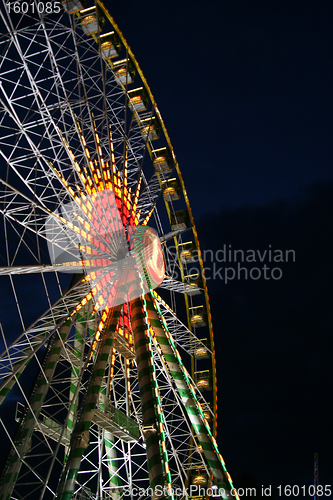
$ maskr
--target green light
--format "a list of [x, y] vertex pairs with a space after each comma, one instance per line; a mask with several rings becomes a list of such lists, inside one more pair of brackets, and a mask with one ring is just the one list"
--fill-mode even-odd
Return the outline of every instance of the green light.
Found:
[[[211, 439], [211, 444], [213, 445], [213, 449], [217, 455], [218, 462], [219, 462], [225, 472], [227, 472], [226, 467], [222, 461], [219, 456], [220, 454], [217, 445], [214, 443], [212, 433], [210, 429], [209, 425], [206, 424], [204, 415], [198, 403], [198, 400], [194, 390], [189, 387], [191, 393], [196, 404], [196, 409], [208, 434]], [[159, 306], [156, 301], [152, 291], [151, 290], [152, 299], [155, 306], [158, 312], [161, 317], [163, 325], [165, 329], [169, 335], [168, 339], [172, 347], [176, 350], [176, 346], [164, 319]], [[190, 386], [190, 381], [185, 370], [184, 366], [179, 354], [173, 353], [178, 361], [182, 371], [185, 380]], [[233, 488], [232, 482], [228, 477], [228, 481], [232, 488]]]
[[[149, 332], [149, 319], [147, 310], [146, 301], [144, 297], [144, 293], [143, 284], [141, 278], [141, 288], [143, 292], [143, 298], [144, 312], [147, 326], [147, 330], [148, 334], [147, 336], [150, 347], [150, 351], [151, 363], [152, 372], [155, 373], [155, 380], [152, 380], [153, 386], [158, 392], [158, 384], [156, 374], [156, 369], [154, 361], [154, 357], [152, 347], [152, 340], [151, 336]], [[166, 473], [167, 480], [171, 484], [172, 482], [166, 446], [166, 439], [164, 431], [159, 431], [160, 438], [162, 443], [164, 443], [165, 451], [162, 455], [164, 470], [166, 469], [165, 464], [167, 464], [168, 468], [168, 473]], [[157, 414], [157, 421], [163, 425], [163, 421], [161, 400], [160, 396], [156, 394], [154, 390], [155, 410]], [[156, 410], [158, 404], [161, 408], [161, 412], [159, 415]], [[173, 492], [171, 495], [168, 495], [171, 500], [174, 500]], [[153, 293], [152, 288], [149, 292]]]
[[[194, 391], [189, 387], [191, 393], [196, 404], [196, 409], [208, 434], [211, 439], [211, 443], [215, 452], [217, 455], [218, 462], [222, 465], [224, 472], [228, 472], [227, 471], [226, 467], [220, 458], [220, 454], [217, 446], [213, 439], [212, 433], [209, 427], [205, 422], [205, 418], [203, 413], [198, 403], [198, 400]], [[185, 370], [183, 363], [180, 357], [177, 353], [173, 353], [177, 359], [182, 370], [183, 375], [185, 379], [190, 387], [190, 381]], [[160, 318], [166, 331], [169, 335], [168, 339], [172, 347], [176, 350], [176, 346], [166, 324], [164, 319]], [[154, 304], [155, 305], [160, 316], [162, 316], [161, 310], [160, 310], [159, 306], [155, 300], [151, 289], [151, 293]], [[228, 477], [228, 481], [232, 488], [234, 488], [232, 481]]]

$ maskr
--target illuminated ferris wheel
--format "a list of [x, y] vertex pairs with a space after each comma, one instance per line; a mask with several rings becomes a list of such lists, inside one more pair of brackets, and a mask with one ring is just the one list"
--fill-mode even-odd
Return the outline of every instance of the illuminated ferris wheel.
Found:
[[196, 496], [194, 486], [217, 487], [224, 498], [230, 497], [232, 481], [216, 443], [216, 383], [214, 345], [208, 295], [197, 234], [182, 176], [162, 117], [136, 59], [114, 21], [100, 1], [89, 7], [79, 0], [44, 2], [4, 2], [1, 8], [0, 115], [0, 210], [1, 214], [0, 275], [2, 301], [0, 377], [1, 446], [4, 458], [1, 474], [0, 499], [99, 499], [156, 498], [158, 486], [164, 497], [173, 497], [177, 488], [182, 497]]

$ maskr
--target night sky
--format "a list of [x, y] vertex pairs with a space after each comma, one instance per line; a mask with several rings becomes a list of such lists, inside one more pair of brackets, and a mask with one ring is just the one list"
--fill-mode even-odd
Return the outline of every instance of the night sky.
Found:
[[[223, 271], [213, 279], [213, 271], [207, 272], [218, 361], [218, 444], [236, 485], [308, 485], [313, 483], [313, 453], [319, 452], [319, 479], [321, 484], [332, 484], [332, 456], [331, 390], [332, 380], [332, 271], [331, 258], [333, 242], [332, 220], [333, 196], [332, 142], [333, 108], [333, 3], [329, 1], [243, 1], [125, 1], [106, 4], [129, 43], [148, 81], [166, 124], [179, 162], [193, 210], [202, 249], [216, 251], [224, 248], [266, 251], [295, 250], [295, 262], [258, 262], [247, 263], [248, 272], [254, 267], [280, 267], [282, 279], [245, 279], [245, 270], [240, 278], [225, 283]], [[215, 262], [217, 267], [237, 267], [237, 263]]]
[[[237, 262], [213, 262], [221, 272], [214, 277], [211, 270], [207, 272], [218, 363], [218, 444], [236, 486], [274, 486], [277, 499], [276, 485], [309, 485], [313, 483], [313, 454], [319, 452], [319, 479], [321, 484], [332, 484], [332, 451], [332, 284], [333, 135], [333, 1], [281, 0], [212, 0], [207, 2], [190, 0], [126, 1], [116, 2], [105, 0], [105, 4], [129, 43], [146, 77], [163, 117], [178, 159], [192, 207], [202, 250], [216, 252], [225, 248], [266, 252], [266, 261], [244, 262], [248, 275], [252, 268], [278, 267], [282, 273], [281, 279], [244, 279], [235, 279], [225, 282], [225, 267], [237, 269]], [[269, 248], [274, 256], [274, 250], [294, 250], [295, 260], [268, 262]], [[204, 265], [213, 267], [208, 257]]]

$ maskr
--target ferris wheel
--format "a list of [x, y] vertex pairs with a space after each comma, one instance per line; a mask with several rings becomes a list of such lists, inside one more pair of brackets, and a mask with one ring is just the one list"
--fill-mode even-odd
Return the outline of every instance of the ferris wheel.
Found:
[[87, 6], [83, 0], [43, 2], [4, 2], [1, 8], [0, 115], [0, 282], [3, 308], [1, 312], [0, 415], [3, 464], [0, 479], [0, 499], [136, 499], [164, 497], [202, 497], [198, 486], [217, 489], [222, 498], [238, 497], [215, 440], [217, 411], [214, 341], [207, 288], [197, 234], [185, 186], [167, 130], [153, 96], [132, 51], [102, 2]]

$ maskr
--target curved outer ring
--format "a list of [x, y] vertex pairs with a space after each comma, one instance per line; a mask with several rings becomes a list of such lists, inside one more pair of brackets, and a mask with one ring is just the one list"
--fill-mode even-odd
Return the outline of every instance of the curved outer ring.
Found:
[[[140, 67], [131, 49], [127, 43], [125, 38], [107, 9], [101, 1], [97, 0], [96, 2], [103, 12], [117, 33], [126, 49], [129, 56], [133, 62], [138, 73], [147, 91], [153, 107], [157, 114], [162, 127], [163, 132], [169, 148], [172, 154], [173, 159], [178, 176], [192, 228], [199, 261], [204, 292], [208, 323], [210, 339], [212, 350], [211, 360], [212, 362], [213, 400], [213, 435], [216, 435], [217, 415], [217, 394], [216, 371], [216, 362], [214, 340], [208, 292], [204, 269], [203, 261], [196, 228], [189, 200], [183, 179], [172, 144], [160, 112], [157, 106], [156, 102]], [[188, 296], [184, 293], [187, 313], [188, 327], [192, 330], [189, 313], [189, 303]], [[191, 375], [194, 377], [194, 360], [192, 357]], [[166, 207], [170, 219], [170, 210], [166, 201]], [[179, 262], [181, 269], [183, 265]], [[177, 242], [175, 237], [175, 242], [177, 247]]]

